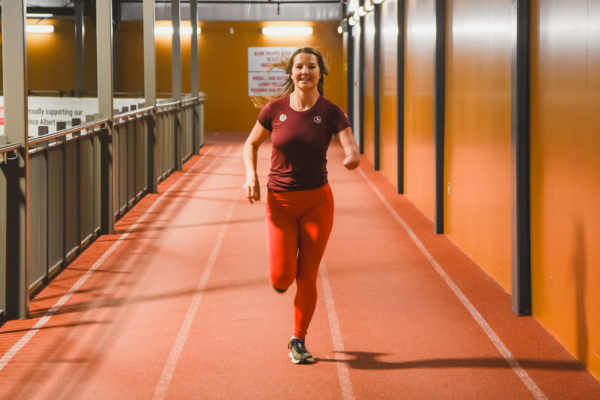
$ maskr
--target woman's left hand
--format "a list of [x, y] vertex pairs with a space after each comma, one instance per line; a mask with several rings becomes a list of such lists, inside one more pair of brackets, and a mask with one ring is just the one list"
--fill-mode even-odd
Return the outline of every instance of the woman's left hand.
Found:
[[359, 149], [355, 141], [352, 129], [349, 127], [338, 133], [339, 140], [346, 156], [344, 160], [343, 164], [347, 169], [351, 170], [355, 169], [359, 166], [360, 160], [360, 156]]
[[348, 170], [352, 170], [356, 169], [359, 165], [360, 161], [360, 157], [353, 155], [348, 155], [344, 160], [343, 164]]

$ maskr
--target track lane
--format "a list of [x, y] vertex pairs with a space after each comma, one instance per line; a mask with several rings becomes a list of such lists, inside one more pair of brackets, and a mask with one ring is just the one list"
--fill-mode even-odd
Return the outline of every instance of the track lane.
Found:
[[[193, 262], [202, 257], [203, 246], [192, 255], [172, 253], [169, 248], [172, 242], [180, 243], [187, 236], [186, 229], [176, 228], [189, 223], [194, 211], [186, 213], [181, 207], [185, 196], [180, 194], [191, 186], [203, 184], [206, 189], [222, 187], [222, 179], [215, 175], [197, 173], [194, 178], [177, 173], [164, 186], [177, 182], [177, 193], [169, 194], [167, 200], [157, 209], [144, 228], [132, 233], [126, 242], [108, 259], [99, 272], [94, 274], [53, 319], [53, 324], [69, 326], [40, 332], [16, 357], [8, 377], [0, 373], [3, 384], [0, 390], [11, 389], [7, 394], [8, 398], [46, 398], [55, 393], [57, 398], [97, 398], [101, 397], [114, 398], [131, 391], [131, 371], [140, 371], [140, 364], [147, 360], [151, 366], [157, 354], [147, 349], [159, 350], [164, 332], [172, 326], [165, 319], [173, 316], [178, 304], [193, 296], [194, 288], [186, 288], [185, 283], [203, 271], [194, 268], [172, 269], [178, 263]], [[206, 232], [200, 236], [210, 241], [211, 232], [219, 228], [212, 224], [219, 211], [218, 191], [211, 191], [197, 199], [205, 204], [195, 211], [201, 222], [199, 228]], [[199, 163], [198, 168], [209, 166], [216, 167], [223, 159], [214, 157]], [[99, 248], [118, 239], [119, 234], [101, 237], [97, 243]], [[57, 278], [56, 284], [63, 287], [74, 279], [62, 275]], [[84, 263], [75, 262], [68, 268], [74, 270], [86, 270]], [[80, 316], [99, 323], [81, 324]], [[225, 144], [219, 151], [227, 153], [229, 147]], [[135, 209], [126, 216], [135, 218]], [[118, 230], [128, 223], [121, 220]], [[20, 369], [29, 370], [27, 374], [19, 374]], [[93, 382], [95, 378], [101, 379], [97, 387]], [[147, 369], [140, 376], [149, 377]], [[16, 385], [3, 385], [12, 380]], [[122, 350], [119, 346], [120, 342], [126, 342]], [[123, 385], [120, 379], [124, 379], [129, 382]], [[39, 295], [44, 298], [46, 290]], [[169, 224], [177, 225], [172, 230]]]
[[[287, 345], [293, 332], [293, 300], [296, 290], [294, 285], [283, 295], [277, 294], [270, 286], [267, 273], [267, 264], [265, 226], [265, 199], [266, 193], [262, 193], [263, 201], [252, 205], [240, 197], [232, 218], [248, 222], [230, 226], [224, 239], [219, 256], [207, 288], [211, 288], [204, 297], [182, 353], [166, 399], [194, 398], [203, 394], [212, 399], [275, 398], [297, 399], [314, 398], [336, 399], [342, 396], [336, 364], [320, 362], [315, 365], [294, 365], [289, 361]], [[318, 300], [317, 310], [310, 329], [307, 345], [316, 356], [324, 359], [335, 357], [324, 300], [322, 295]], [[264, 188], [268, 171], [271, 147], [267, 143], [259, 149], [259, 178]], [[240, 147], [238, 166], [243, 174]]]

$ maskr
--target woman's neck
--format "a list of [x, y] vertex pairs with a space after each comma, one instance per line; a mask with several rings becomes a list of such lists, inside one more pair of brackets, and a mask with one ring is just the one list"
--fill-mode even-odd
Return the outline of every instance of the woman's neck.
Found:
[[306, 92], [296, 89], [290, 95], [290, 106], [293, 110], [298, 111], [304, 111], [309, 109], [313, 107], [317, 101], [320, 95], [317, 89]]

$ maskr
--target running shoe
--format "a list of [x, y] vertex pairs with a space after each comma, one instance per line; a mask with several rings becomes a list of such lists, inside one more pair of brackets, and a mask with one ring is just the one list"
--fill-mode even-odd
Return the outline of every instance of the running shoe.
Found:
[[287, 348], [290, 349], [289, 357], [290, 357], [292, 362], [296, 364], [303, 363], [314, 363], [314, 359], [310, 352], [309, 353], [305, 345], [305, 339], [300, 339], [292, 338]]
[[273, 284], [272, 286], [273, 288], [277, 293], [281, 294], [285, 293], [288, 289], [287, 288], [285, 289], [280, 289], [276, 288]]

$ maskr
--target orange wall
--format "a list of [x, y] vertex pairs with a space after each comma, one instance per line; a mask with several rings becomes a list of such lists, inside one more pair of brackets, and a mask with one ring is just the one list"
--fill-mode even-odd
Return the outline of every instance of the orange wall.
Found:
[[434, 154], [433, 131], [433, 86], [435, 27], [434, 0], [407, 0], [407, 27], [405, 49], [405, 165], [405, 195], [432, 221], [434, 217]]
[[374, 164], [374, 122], [375, 118], [374, 109], [374, 39], [375, 35], [374, 18], [374, 13], [370, 12], [364, 18], [364, 76], [365, 93], [364, 104], [364, 155]]
[[397, 164], [398, 160], [397, 153], [397, 35], [394, 30], [397, 26], [397, 11], [398, 4], [396, 0], [388, 0], [382, 4], [382, 30], [380, 85], [381, 102], [380, 125], [380, 168], [383, 174], [395, 185], [397, 184]]
[[[445, 174], [444, 229], [449, 238], [457, 245], [510, 294], [511, 288], [511, 64], [511, 0], [448, 0], [448, 9], [446, 79]], [[450, 195], [447, 189], [450, 184]]]
[[[324, 96], [341, 107], [345, 102], [343, 88], [344, 82], [342, 54], [343, 50], [342, 35], [337, 33], [338, 21], [319, 22], [293, 22], [297, 26], [313, 26], [314, 34], [307, 36], [275, 37], [263, 35], [260, 30], [263, 26], [284, 26], [290, 23], [280, 22], [239, 22], [205, 21], [199, 23], [203, 31], [199, 37], [200, 75], [200, 91], [207, 95], [205, 106], [205, 130], [210, 131], [249, 131], [256, 121], [259, 110], [254, 108], [248, 95], [247, 47], [268, 46], [320, 46], [322, 53], [327, 56], [330, 64], [330, 75], [325, 77]], [[121, 23], [118, 37], [119, 43], [119, 67], [118, 90], [123, 91], [132, 91], [143, 90], [143, 50], [141, 45], [142, 25], [140, 21]], [[159, 35], [156, 42], [157, 70], [157, 92], [171, 92], [171, 37], [167, 35]], [[190, 37], [185, 35], [182, 39], [182, 84], [184, 93], [190, 92]], [[230, 34], [230, 28], [234, 28], [234, 34]]]
[[[38, 23], [42, 25], [54, 25], [55, 32], [51, 34], [43, 34], [27, 33], [28, 85], [29, 90], [48, 90], [55, 91], [62, 90], [68, 92], [76, 89], [75, 27], [74, 20], [54, 20], [48, 19]], [[94, 93], [97, 89], [96, 66], [96, 40], [95, 27], [92, 21], [86, 18], [84, 22], [85, 33], [84, 38], [84, 70], [85, 90]], [[32, 24], [38, 21], [29, 19], [27, 23]], [[4, 86], [1, 78], [0, 79], [0, 89]], [[2, 56], [0, 51], [0, 66]]]
[[600, 155], [600, 9], [600, 2], [581, 0], [538, 0], [533, 2], [532, 13], [533, 34], [532, 43], [532, 119], [531, 123], [532, 245], [533, 314], [542, 325], [598, 379], [600, 379], [600, 291], [597, 287], [600, 283]]

